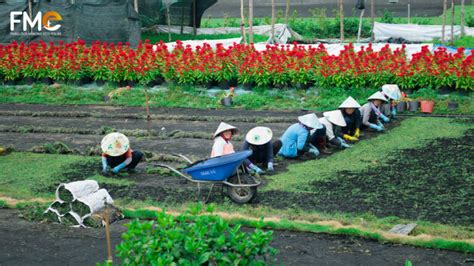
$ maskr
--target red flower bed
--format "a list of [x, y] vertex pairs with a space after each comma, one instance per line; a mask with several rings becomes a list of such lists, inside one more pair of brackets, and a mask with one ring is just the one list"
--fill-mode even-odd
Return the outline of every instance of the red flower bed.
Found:
[[392, 51], [388, 45], [377, 52], [373, 51], [371, 44], [356, 53], [351, 43], [345, 47], [338, 56], [329, 55], [324, 46], [308, 47], [294, 45], [267, 45], [265, 51], [258, 51], [251, 45], [235, 44], [227, 49], [220, 45], [214, 50], [207, 44], [198, 47], [193, 51], [190, 46], [184, 46], [180, 41], [171, 52], [164, 43], [157, 43], [155, 47], [147, 41], [133, 50], [128, 44], [117, 44], [97, 42], [88, 47], [80, 40], [73, 43], [47, 44], [43, 42], [26, 44], [13, 42], [7, 45], [0, 45], [0, 79], [13, 80], [30, 77], [38, 79], [47, 77], [56, 80], [72, 81], [88, 77], [96, 80], [113, 81], [135, 81], [146, 84], [158, 77], [184, 84], [205, 84], [216, 82], [233, 80], [242, 83], [252, 83], [258, 86], [295, 86], [303, 84], [315, 84], [321, 87], [378, 87], [386, 83], [397, 83], [403, 88], [437, 87], [446, 86], [469, 90], [473, 88], [474, 69], [473, 54], [465, 56], [461, 47], [456, 54], [449, 54], [443, 47], [432, 53], [426, 46], [413, 55], [411, 61], [406, 58], [405, 47]]

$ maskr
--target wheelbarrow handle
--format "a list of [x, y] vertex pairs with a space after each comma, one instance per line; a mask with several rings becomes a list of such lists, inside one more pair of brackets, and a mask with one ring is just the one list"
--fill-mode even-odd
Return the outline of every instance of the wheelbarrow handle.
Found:
[[190, 164], [194, 163], [187, 157], [182, 154], [173, 153], [172, 155], [178, 157], [182, 158], [183, 159], [189, 163]]
[[170, 166], [163, 164], [155, 164], [155, 166], [166, 168], [183, 177], [189, 181], [194, 182], [194, 180], [193, 180], [189, 177], [181, 172]]

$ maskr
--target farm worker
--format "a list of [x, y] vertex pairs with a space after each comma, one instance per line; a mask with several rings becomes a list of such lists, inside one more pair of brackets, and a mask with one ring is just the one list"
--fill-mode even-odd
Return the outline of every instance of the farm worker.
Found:
[[211, 158], [228, 154], [234, 153], [234, 149], [232, 143], [230, 142], [233, 136], [234, 135], [238, 134], [238, 129], [233, 126], [223, 122], [221, 122], [213, 136], [214, 142], [211, 153]]
[[387, 117], [391, 117], [392, 119], [396, 118], [397, 112], [395, 101], [399, 101], [402, 97], [401, 91], [400, 91], [399, 87], [395, 84], [385, 84], [384, 86], [383, 84], [381, 91], [384, 95], [389, 101], [389, 102], [382, 105], [380, 109], [382, 113], [381, 119], [386, 123], [387, 123], [391, 120]]
[[342, 114], [341, 110], [333, 110], [335, 111], [324, 112], [323, 117], [319, 119], [320, 123], [325, 126], [326, 130], [325, 131], [326, 134], [323, 136], [317, 136], [313, 132], [312, 143], [317, 142], [318, 138], [325, 138], [332, 144], [337, 146], [341, 148], [348, 148], [352, 147], [342, 138], [343, 135], [341, 131], [341, 127], [345, 127], [347, 125]]
[[254, 152], [252, 154], [245, 163], [248, 169], [253, 171], [258, 174], [264, 173], [262, 172], [264, 171], [255, 164], [265, 164], [268, 171], [274, 171], [273, 160], [274, 157], [272, 140], [273, 134], [271, 129], [267, 127], [254, 127], [247, 133], [242, 149], [245, 150], [251, 150]]
[[343, 134], [343, 138], [347, 141], [358, 141], [360, 136], [361, 114], [359, 108], [361, 107], [359, 103], [353, 98], [350, 96], [339, 106], [347, 126], [340, 128]]
[[143, 157], [143, 153], [138, 150], [132, 150], [130, 147], [128, 138], [122, 133], [115, 132], [107, 135], [103, 138], [101, 142], [102, 154], [102, 173], [107, 176], [111, 167], [111, 171], [115, 174], [118, 174], [122, 169], [127, 168], [128, 172], [133, 172], [138, 163], [140, 162]]
[[359, 110], [361, 112], [362, 122], [361, 128], [370, 128], [376, 131], [381, 132], [385, 130], [384, 126], [379, 119], [382, 114], [379, 108], [383, 103], [388, 101], [384, 95], [380, 92], [376, 92], [369, 97], [367, 103], [362, 106]]
[[286, 130], [280, 140], [276, 141], [275, 146], [282, 146], [279, 150], [278, 154], [286, 157], [293, 158], [303, 154], [307, 152], [315, 156], [319, 156], [319, 151], [314, 145], [310, 143], [310, 131], [314, 129], [320, 129], [323, 127], [314, 113], [310, 113], [310, 114], [299, 116], [298, 119], [299, 122], [292, 125]]

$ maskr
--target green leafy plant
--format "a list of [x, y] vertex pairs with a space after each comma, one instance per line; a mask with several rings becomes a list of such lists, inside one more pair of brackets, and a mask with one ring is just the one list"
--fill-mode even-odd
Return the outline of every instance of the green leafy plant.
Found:
[[416, 98], [422, 100], [436, 100], [438, 97], [438, 95], [435, 90], [428, 88], [423, 88], [421, 89], [420, 89], [413, 94], [413, 98]]
[[[263, 265], [267, 263], [270, 256], [274, 255], [278, 252], [268, 245], [272, 239], [272, 231], [265, 232], [258, 228], [252, 233], [242, 233], [240, 225], [230, 227], [228, 223], [220, 217], [208, 213], [200, 215], [201, 205], [197, 206], [176, 217], [162, 212], [156, 214], [156, 220], [143, 222], [134, 219], [128, 226], [128, 231], [121, 236], [123, 240], [117, 247], [117, 254], [125, 265], [168, 265], [172, 264], [191, 265], [209, 264], [214, 265], [232, 264], [237, 265]], [[212, 208], [207, 210], [212, 211]]]

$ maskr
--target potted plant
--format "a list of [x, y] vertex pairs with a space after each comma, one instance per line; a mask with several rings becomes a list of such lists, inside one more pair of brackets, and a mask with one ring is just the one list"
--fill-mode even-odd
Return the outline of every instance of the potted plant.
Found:
[[433, 102], [437, 99], [438, 95], [434, 90], [426, 88], [421, 88], [423, 89], [418, 90], [415, 95], [420, 99], [420, 106], [421, 112], [426, 113], [432, 113], [433, 111], [434, 106], [435, 102]]
[[459, 107], [459, 103], [462, 102], [462, 97], [459, 95], [450, 95], [447, 104], [448, 110], [452, 111], [456, 111]]
[[224, 96], [225, 97], [221, 99], [221, 103], [222, 105], [227, 107], [232, 105], [233, 101], [232, 102], [232, 98], [234, 95], [234, 91], [235, 87], [230, 87], [230, 89], [229, 93]]

